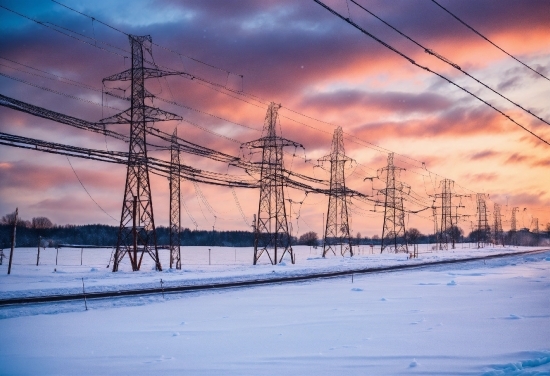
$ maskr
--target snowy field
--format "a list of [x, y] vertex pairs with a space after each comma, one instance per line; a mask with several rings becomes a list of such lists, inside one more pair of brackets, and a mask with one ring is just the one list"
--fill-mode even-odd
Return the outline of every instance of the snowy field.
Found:
[[[375, 274], [326, 279], [304, 282], [177, 294], [90, 300], [86, 312], [82, 301], [0, 308], [0, 375], [29, 375], [185, 374], [194, 375], [393, 375], [397, 374], [550, 375], [550, 252]], [[36, 267], [36, 249], [17, 249], [11, 276], [6, 276], [7, 262], [0, 266], [1, 297], [80, 291], [83, 277], [88, 290], [118, 289], [157, 285], [160, 278], [172, 284], [195, 284], [208, 282], [370, 267], [468, 257], [477, 255], [511, 252], [528, 248], [469, 249], [459, 246], [457, 250], [432, 252], [422, 248], [419, 259], [407, 260], [405, 255], [370, 253], [370, 247], [352, 259], [339, 257], [320, 258], [320, 251], [297, 246], [297, 264], [251, 266], [252, 249], [212, 248], [208, 266], [208, 248], [183, 248], [183, 271], [151, 272], [152, 263], [147, 260], [143, 271], [110, 273], [106, 266], [111, 251], [83, 249], [83, 267], [80, 263], [80, 249], [61, 249], [55, 266], [55, 250], [48, 249], [41, 254], [41, 265]], [[167, 251], [162, 251], [163, 265], [167, 266]]]
[[[433, 251], [431, 245], [419, 245], [419, 258], [409, 260], [406, 254], [380, 253], [380, 247], [362, 246], [356, 249], [354, 258], [329, 255], [323, 259], [321, 247], [316, 249], [306, 246], [295, 246], [296, 262], [293, 266], [288, 257], [280, 264], [273, 267], [264, 253], [257, 266], [252, 265], [253, 248], [203, 247], [182, 247], [182, 270], [169, 269], [169, 250], [159, 250], [163, 272], [154, 271], [154, 264], [149, 256], [145, 254], [140, 272], [132, 272], [127, 257], [122, 261], [119, 272], [113, 274], [107, 266], [112, 255], [112, 248], [95, 249], [63, 248], [58, 250], [51, 248], [41, 249], [39, 266], [36, 266], [37, 248], [15, 248], [11, 275], [7, 275], [7, 258], [0, 267], [0, 299], [18, 297], [78, 293], [82, 292], [82, 278], [88, 292], [113, 291], [143, 288], [160, 287], [161, 278], [164, 286], [199, 285], [203, 284], [287, 276], [292, 276], [323, 272], [342, 271], [405, 264], [412, 264], [452, 259], [457, 259], [538, 249], [533, 247], [489, 248], [474, 249], [474, 244], [458, 244], [455, 250]], [[5, 254], [9, 254], [9, 250], [4, 250]]]

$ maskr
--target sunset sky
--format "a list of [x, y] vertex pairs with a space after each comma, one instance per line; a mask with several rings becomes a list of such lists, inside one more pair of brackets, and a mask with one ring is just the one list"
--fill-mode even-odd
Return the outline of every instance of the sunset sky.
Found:
[[[529, 227], [533, 218], [538, 218], [541, 230], [550, 219], [550, 148], [486, 105], [438, 77], [415, 66], [310, 0], [128, 1], [60, 1], [73, 9], [94, 17], [96, 21], [50, 1], [4, 0], [1, 5], [44, 24], [40, 25], [0, 7], [0, 94], [93, 122], [128, 108], [129, 102], [102, 95], [102, 79], [130, 67], [128, 37], [104, 25], [99, 20], [132, 35], [152, 35], [154, 61], [161, 66], [202, 77], [216, 86], [178, 76], [146, 81], [147, 90], [163, 99], [181, 104], [176, 106], [157, 99], [152, 104], [191, 121], [155, 123], [156, 127], [171, 133], [176, 126], [181, 138], [233, 155], [242, 155], [240, 144], [260, 137], [268, 102], [280, 103], [280, 129], [284, 137], [305, 145], [305, 151], [289, 149], [284, 161], [287, 168], [319, 179], [330, 179], [327, 171], [315, 166], [317, 160], [329, 153], [333, 130], [339, 125], [344, 129], [346, 154], [356, 161], [346, 169], [346, 186], [369, 195], [384, 187], [382, 179], [363, 180], [367, 177], [381, 177], [376, 171], [385, 166], [388, 152], [395, 152], [395, 164], [405, 169], [399, 178], [411, 186], [411, 199], [404, 204], [412, 212], [431, 205], [443, 178], [455, 180], [454, 191], [461, 196], [453, 201], [463, 216], [459, 225], [469, 234], [476, 210], [474, 193], [487, 193], [490, 225], [494, 203], [501, 204], [504, 230], [509, 230], [512, 207], [519, 207], [518, 227]], [[25, 150], [0, 145], [0, 216], [18, 209], [24, 219], [45, 215], [57, 224], [119, 223], [124, 188], [125, 166], [73, 158]], [[437, 52], [492, 88], [550, 123], [550, 81], [530, 71], [464, 26], [430, 0], [356, 1], [424, 46]], [[545, 0], [437, 1], [522, 62], [550, 78], [550, 7]], [[429, 54], [350, 2], [331, 0], [325, 3], [416, 61], [468, 89], [549, 142], [550, 127]], [[189, 213], [182, 207], [183, 227], [227, 230], [247, 230], [257, 210], [259, 191], [243, 189], [234, 190], [247, 219], [241, 216], [230, 188], [194, 184], [182, 180], [182, 198]], [[1, 132], [95, 149], [128, 151], [124, 143], [0, 106]], [[287, 189], [293, 235], [322, 230], [322, 214], [327, 212], [328, 197]], [[371, 236], [382, 232], [383, 208], [353, 198], [350, 205], [352, 233]], [[167, 179], [151, 175], [156, 225], [168, 225], [169, 192]], [[206, 170], [241, 175], [243, 170], [182, 153], [182, 163]], [[433, 233], [432, 210], [406, 215], [406, 227], [417, 227], [424, 233]], [[130, 83], [105, 83], [105, 88], [123, 95]], [[150, 150], [150, 156], [170, 160], [167, 151]], [[129, 125], [110, 126], [113, 130], [128, 134]], [[150, 136], [150, 143], [164, 144]]]

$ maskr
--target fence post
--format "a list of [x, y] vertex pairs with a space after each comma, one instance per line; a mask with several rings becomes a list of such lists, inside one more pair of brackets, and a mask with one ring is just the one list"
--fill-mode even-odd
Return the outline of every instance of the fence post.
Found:
[[39, 264], [40, 251], [41, 241], [41, 236], [39, 236], [39, 239], [37, 251], [37, 261], [36, 266], [40, 265]]
[[82, 281], [83, 291], [84, 299], [86, 311], [88, 310], [87, 307], [87, 303], [85, 291], [83, 278], [82, 277]]

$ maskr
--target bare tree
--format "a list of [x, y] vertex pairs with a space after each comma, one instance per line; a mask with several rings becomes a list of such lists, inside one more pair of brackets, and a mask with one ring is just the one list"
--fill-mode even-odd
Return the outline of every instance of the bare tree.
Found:
[[300, 236], [298, 243], [301, 244], [312, 246], [316, 246], [318, 243], [318, 236], [316, 232], [310, 231]]
[[32, 218], [32, 227], [36, 229], [45, 229], [53, 227], [53, 223], [46, 217], [36, 217]]
[[[12, 225], [14, 224], [15, 216], [15, 212], [4, 215], [0, 220], [0, 223], [6, 225]], [[17, 226], [26, 227], [30, 227], [31, 224], [30, 221], [22, 219], [23, 218], [18, 217], [17, 220]]]
[[410, 245], [411, 244], [415, 244], [422, 234], [421, 233], [418, 229], [414, 228], [411, 228], [406, 231], [406, 237]]

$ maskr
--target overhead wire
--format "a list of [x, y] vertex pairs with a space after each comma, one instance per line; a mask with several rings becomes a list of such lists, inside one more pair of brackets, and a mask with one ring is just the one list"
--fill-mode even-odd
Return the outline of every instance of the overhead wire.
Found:
[[[27, 16], [19, 12], [13, 10], [1, 4], [0, 3], [0, 8], [4, 9], [15, 14], [20, 16], [26, 19], [34, 22], [45, 27], [67, 36], [74, 39], [91, 46], [112, 54], [117, 55], [124, 58], [129, 58], [126, 56], [118, 53], [101, 47], [91, 43], [83, 40], [74, 36], [63, 32], [51, 26], [49, 26], [44, 22], [42, 22]], [[49, 24], [56, 25], [51, 23]]]
[[[200, 84], [204, 84], [208, 86], [212, 85], [216, 85], [217, 84], [209, 83], [203, 83], [199, 82]], [[223, 85], [218, 85], [216, 86], [220, 87], [225, 90], [229, 90], [227, 88], [222, 86]], [[214, 89], [220, 92], [226, 94], [223, 90], [220, 89], [220, 90], [213, 88]], [[377, 145], [369, 143], [369, 144], [374, 145], [374, 146], [383, 150], [384, 148], [378, 147]], [[295, 111], [289, 110], [291, 111], [301, 115], [303, 115]], [[295, 119], [287, 118], [293, 121], [297, 121]], [[231, 139], [231, 140], [235, 142], [239, 142], [239, 141]], [[415, 159], [414, 158], [410, 158], [406, 156], [405, 157], [413, 160]], [[319, 121], [320, 120], [315, 119], [310, 117], [311, 119]], [[326, 133], [330, 133], [322, 130], [320, 131], [322, 131]], [[220, 135], [218, 136], [224, 137], [226, 137], [222, 135]], [[414, 160], [416, 161], [419, 163], [421, 163], [420, 161]], [[318, 128], [312, 127], [313, 128], [319, 130]], [[368, 143], [367, 141], [362, 140], [363, 142], [367, 142]], [[302, 116], [306, 116], [307, 118], [307, 114]], [[422, 174], [421, 174], [419, 175], [426, 176]], [[243, 94], [239, 93], [241, 94], [239, 95], [245, 95]], [[248, 103], [252, 104], [253, 103], [247, 102]], [[349, 135], [353, 137], [355, 136], [351, 135]], [[429, 170], [428, 173], [430, 174]], [[388, 149], [384, 149], [386, 150], [388, 150]], [[369, 168], [366, 166], [365, 166], [365, 167]], [[195, 82], [197, 82], [196, 80]], [[213, 116], [215, 116], [214, 114]], [[224, 120], [226, 120], [225, 118]], [[327, 124], [329, 124], [328, 122]], [[239, 125], [241, 125], [240, 123]], [[230, 139], [229, 137], [228, 139]], [[379, 149], [378, 151], [380, 151]], [[306, 160], [307, 162], [307, 159]]]
[[413, 65], [437, 76], [470, 95], [480, 101], [511, 121], [512, 122], [542, 142], [550, 146], [550, 142], [547, 141], [515, 120], [511, 117], [475, 94], [469, 90], [463, 87], [441, 74], [434, 71], [427, 67], [415, 62], [414, 60], [402, 52], [398, 50], [366, 30], [350, 19], [346, 18], [324, 3], [319, 0], [312, 0], [320, 5], [334, 15], [348, 23], [364, 34], [368, 36], [403, 58]]
[[545, 124], [550, 125], [549, 122], [518, 104], [499, 92], [495, 90], [472, 75], [459, 66], [448, 59], [442, 56], [436, 52], [426, 47], [414, 39], [405, 34], [398, 29], [382, 19], [372, 12], [360, 4], [355, 0], [349, 0], [360, 8], [374, 17], [398, 33], [402, 36], [421, 48], [427, 53], [435, 57], [441, 61], [461, 72], [481, 85], [502, 98]]
[[[249, 93], [235, 91], [221, 85], [206, 81], [204, 82], [195, 81], [202, 85], [204, 85], [216, 91], [243, 101], [257, 107], [261, 107], [235, 96], [227, 93], [222, 90], [212, 87], [212, 85], [217, 86], [225, 90], [229, 90], [236, 94], [246, 96], [255, 100], [261, 103], [265, 104], [266, 102], [262, 100], [258, 97]], [[48, 26], [38, 21], [32, 19], [19, 13], [7, 8], [2, 6], [5, 9], [21, 16], [27, 18], [44, 26], [48, 27]], [[289, 109], [291, 111], [295, 113], [309, 118], [320, 122], [327, 123], [322, 121]], [[359, 139], [355, 136], [349, 135], [364, 142], [372, 145], [381, 149], [385, 149], [376, 145], [364, 140]], [[107, 24], [104, 24], [107, 26], [126, 35], [129, 35]], [[402, 156], [404, 157], [421, 163], [423, 162], [418, 161], [413, 158], [407, 156]], [[102, 23], [104, 23], [90, 16], [82, 14], [97, 21]], [[96, 47], [98, 46], [85, 42], [88, 44]], [[74, 38], [75, 37], [62, 33], [66, 35]], [[439, 176], [437, 173], [431, 172], [432, 173]], [[290, 120], [295, 121], [294, 119], [289, 118]], [[64, 6], [63, 4], [56, 2], [59, 4]], [[394, 154], [400, 155], [398, 152]], [[313, 128], [319, 130], [318, 128], [312, 127]], [[474, 192], [474, 191], [468, 189], [469, 191]], [[466, 189], [468, 188], [462, 187]]]
[[108, 216], [116, 222], [118, 222], [118, 221], [103, 209], [99, 204], [91, 195], [79, 177], [74, 168], [68, 156], [66, 156], [68, 162], [75, 176], [84, 190], [92, 201], [96, 204], [96, 206]]
[[493, 42], [471, 26], [457, 16], [449, 10], [436, 1], [434, 0], [430, 0], [458, 21], [476, 34], [507, 55], [522, 65], [546, 80], [550, 81], [550, 79], [543, 74], [534, 69], [506, 51], [502, 48]]

